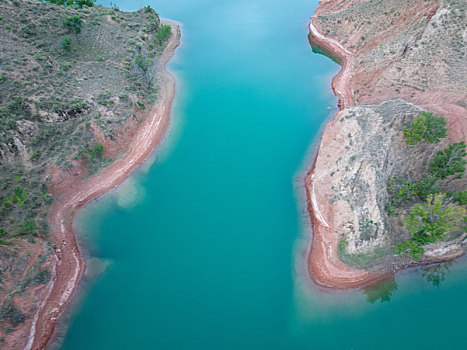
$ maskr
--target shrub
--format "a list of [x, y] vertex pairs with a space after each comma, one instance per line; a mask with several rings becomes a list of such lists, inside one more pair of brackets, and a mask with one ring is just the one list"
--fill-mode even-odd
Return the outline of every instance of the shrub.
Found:
[[171, 34], [171, 27], [170, 25], [162, 24], [157, 35], [157, 36], [159, 43], [162, 43], [170, 38]]
[[420, 255], [424, 253], [423, 245], [436, 242], [445, 238], [446, 234], [460, 230], [463, 226], [467, 211], [466, 209], [455, 205], [447, 205], [446, 194], [438, 194], [434, 195], [429, 195], [425, 203], [419, 203], [412, 206], [409, 213], [404, 218], [406, 228], [411, 234], [411, 238], [396, 246], [398, 254], [408, 252], [414, 260], [420, 260]]
[[33, 161], [38, 160], [40, 158], [41, 154], [42, 153], [38, 150], [35, 150], [31, 156], [30, 159]]
[[1, 308], [0, 309], [0, 322], [9, 319], [13, 326], [16, 326], [21, 323], [24, 322], [25, 318], [20, 309], [15, 305], [13, 301], [9, 300], [5, 302], [4, 302]]
[[449, 176], [454, 175], [463, 176], [465, 171], [465, 166], [467, 162], [464, 158], [467, 155], [466, 150], [466, 146], [464, 141], [452, 144], [444, 150], [438, 152], [430, 163], [430, 172], [432, 175], [443, 179]]
[[75, 34], [79, 43], [79, 39], [78, 34], [81, 34], [82, 22], [81, 18], [77, 16], [72, 16], [74, 17], [68, 17], [64, 19], [62, 23], [65, 28], [67, 29], [68, 33], [73, 34]]
[[34, 220], [27, 220], [22, 226], [19, 231], [20, 234], [36, 234], [38, 230], [36, 223]]
[[419, 181], [415, 187], [414, 194], [419, 197], [422, 201], [426, 201], [427, 197], [431, 194], [439, 193], [440, 191], [439, 187], [440, 181], [438, 178], [432, 176], [428, 176]]
[[66, 36], [61, 40], [61, 48], [65, 51], [69, 53], [72, 51], [72, 41], [70, 37]]
[[45, 269], [40, 269], [37, 273], [33, 278], [33, 281], [34, 285], [45, 284], [47, 284], [50, 279], [51, 275], [49, 271]]
[[423, 138], [428, 143], [439, 143], [441, 138], [445, 138], [447, 134], [447, 130], [445, 126], [446, 122], [445, 118], [435, 116], [431, 113], [427, 112], [422, 112], [412, 123], [410, 128], [404, 128], [403, 133], [406, 138], [406, 142], [411, 145], [414, 145], [419, 142]]
[[387, 183], [387, 191], [389, 196], [388, 201], [385, 208], [389, 216], [398, 216], [398, 208], [404, 203], [414, 198], [416, 194], [417, 183], [413, 180], [406, 177], [389, 177]]
[[36, 26], [34, 23], [29, 23], [23, 28], [22, 29], [22, 36], [26, 38], [32, 37], [32, 36], [36, 35], [37, 31]]
[[145, 58], [142, 54], [140, 54], [136, 57], [135, 61], [136, 65], [142, 70], [145, 72], [148, 70], [150, 64], [150, 60]]
[[45, 0], [47, 1], [54, 4], [65, 6], [77, 5], [81, 8], [84, 6], [92, 7], [94, 4], [95, 0]]
[[460, 205], [467, 205], [467, 191], [460, 191], [462, 192], [452, 193], [447, 193], [452, 196], [454, 202], [458, 203]]
[[89, 149], [88, 152], [89, 156], [90, 156], [89, 160], [90, 162], [94, 162], [96, 158], [102, 158], [102, 156], [104, 152], [104, 145], [100, 144], [99, 144], [94, 147]]

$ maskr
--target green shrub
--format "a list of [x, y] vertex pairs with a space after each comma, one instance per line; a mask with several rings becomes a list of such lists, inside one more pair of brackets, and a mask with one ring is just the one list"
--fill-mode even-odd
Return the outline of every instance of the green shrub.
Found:
[[150, 60], [145, 58], [142, 54], [140, 54], [136, 57], [135, 61], [136, 65], [142, 70], [145, 72], [148, 70], [150, 64]]
[[95, 0], [45, 0], [47, 1], [54, 4], [65, 6], [77, 5], [78, 6], [81, 8], [84, 6], [92, 7], [94, 4]]
[[0, 309], [0, 322], [9, 319], [13, 326], [16, 326], [21, 323], [24, 322], [25, 318], [20, 309], [16, 306], [12, 300], [9, 300], [4, 302]]
[[72, 50], [72, 41], [70, 37], [66, 36], [61, 40], [61, 48], [66, 52], [70, 53]]
[[30, 23], [23, 27], [22, 30], [22, 35], [24, 38], [28, 38], [36, 35], [37, 31], [36, 26], [34, 23]]
[[435, 116], [431, 113], [427, 112], [422, 112], [412, 123], [410, 128], [404, 128], [403, 133], [406, 138], [406, 142], [411, 145], [414, 145], [423, 139], [428, 143], [436, 143], [440, 142], [440, 139], [445, 138], [447, 134], [447, 130], [445, 126], [446, 122], [445, 118]]
[[465, 168], [467, 161], [463, 158], [467, 155], [466, 150], [466, 146], [464, 141], [460, 142], [454, 143], [442, 151], [438, 151], [434, 158], [430, 163], [430, 172], [432, 175], [443, 179], [449, 176], [456, 175], [460, 177], [464, 176]]
[[159, 43], [162, 43], [166, 41], [170, 38], [171, 34], [171, 27], [170, 25], [162, 24], [157, 35], [157, 36]]
[[35, 276], [34, 276], [32, 281], [34, 285], [45, 284], [46, 284], [49, 282], [51, 275], [49, 271], [45, 269], [39, 269], [39, 270]]
[[94, 147], [89, 149], [88, 152], [89, 156], [89, 160], [90, 162], [94, 162], [96, 158], [102, 158], [102, 156], [104, 152], [104, 145], [100, 144], [99, 144]]
[[452, 193], [448, 193], [448, 195], [451, 195], [453, 199], [453, 201], [459, 204], [460, 205], [467, 205], [467, 191], [460, 191], [462, 192]]
[[36, 223], [34, 220], [27, 220], [21, 227], [19, 231], [19, 232], [21, 235], [28, 234], [36, 234], [38, 230]]
[[387, 182], [387, 186], [386, 188], [389, 196], [388, 201], [385, 208], [389, 216], [398, 216], [398, 208], [400, 208], [402, 204], [414, 198], [416, 194], [417, 183], [413, 180], [406, 177], [389, 177]]
[[40, 158], [41, 154], [42, 153], [38, 150], [35, 150], [31, 156], [30, 159], [33, 161], [38, 160]]
[[465, 217], [467, 212], [465, 208], [459, 206], [446, 204], [446, 194], [436, 194], [434, 195], [429, 195], [425, 203], [419, 203], [412, 206], [409, 213], [404, 218], [406, 228], [411, 235], [410, 239], [401, 243], [396, 246], [398, 255], [399, 254], [408, 252], [414, 260], [420, 260], [420, 255], [424, 253], [422, 246], [430, 243], [434, 243], [445, 239], [446, 234], [460, 230], [463, 226]]
[[439, 187], [440, 181], [438, 178], [431, 176], [427, 176], [418, 182], [415, 187], [414, 194], [418, 197], [423, 201], [426, 201], [427, 197], [431, 194], [439, 193], [440, 192], [440, 188]]
[[76, 16], [71, 16], [73, 17], [68, 17], [64, 19], [62, 23], [63, 25], [67, 30], [69, 34], [75, 34], [79, 44], [79, 39], [78, 34], [82, 33], [81, 32], [82, 24], [83, 23], [80, 17]]
[[20, 187], [16, 187], [14, 190], [16, 201], [18, 207], [22, 207], [24, 203], [28, 196]]

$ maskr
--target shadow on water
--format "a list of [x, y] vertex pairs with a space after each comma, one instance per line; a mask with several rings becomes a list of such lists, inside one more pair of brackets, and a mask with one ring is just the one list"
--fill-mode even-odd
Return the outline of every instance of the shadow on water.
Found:
[[425, 278], [427, 282], [431, 283], [435, 287], [439, 287], [446, 278], [450, 271], [451, 265], [452, 267], [452, 262], [446, 262], [440, 264], [432, 265], [422, 268], [422, 272], [421, 276]]
[[[367, 301], [372, 304], [379, 300], [381, 303], [390, 302], [392, 297], [398, 289], [398, 285], [394, 276], [390, 276], [382, 280], [368, 286], [363, 289]], [[439, 288], [446, 278], [450, 271], [453, 262], [445, 262], [427, 266], [421, 268], [421, 275], [426, 281], [434, 286], [434, 287]]]
[[392, 296], [396, 292], [398, 288], [397, 283], [394, 276], [390, 276], [364, 288], [364, 293], [368, 302], [372, 304], [379, 300], [381, 303], [390, 301]]

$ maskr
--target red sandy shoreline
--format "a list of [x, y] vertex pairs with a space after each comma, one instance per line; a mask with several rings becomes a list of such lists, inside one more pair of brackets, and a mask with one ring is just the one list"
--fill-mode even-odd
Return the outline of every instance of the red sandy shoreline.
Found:
[[144, 162], [151, 154], [156, 146], [162, 139], [169, 124], [171, 105], [175, 92], [175, 78], [164, 68], [180, 43], [180, 30], [178, 24], [170, 21], [163, 21], [173, 27], [173, 33], [168, 44], [161, 56], [159, 64], [160, 88], [159, 97], [152, 109], [151, 115], [140, 128], [129, 146], [127, 153], [99, 173], [80, 184], [79, 188], [70, 187], [52, 206], [49, 218], [52, 229], [51, 240], [54, 244], [56, 253], [52, 269], [52, 277], [47, 287], [46, 297], [34, 317], [25, 349], [46, 349], [52, 337], [56, 323], [71, 299], [84, 270], [84, 265], [72, 226], [74, 216], [78, 210], [87, 203], [123, 182], [133, 170]]
[[[356, 269], [340, 261], [338, 254], [338, 243], [340, 239], [339, 233], [327, 224], [320, 211], [317, 201], [314, 197], [313, 180], [316, 160], [320, 150], [318, 149], [312, 169], [306, 176], [305, 183], [307, 198], [307, 207], [310, 214], [313, 231], [312, 247], [308, 257], [308, 272], [315, 283], [324, 287], [340, 289], [354, 288], [370, 284], [388, 276], [390, 272], [383, 274], [373, 274], [361, 269]], [[355, 101], [350, 87], [351, 69], [350, 63], [354, 55], [335, 40], [327, 38], [318, 31], [313, 22], [316, 17], [311, 17], [309, 38], [311, 45], [324, 51], [329, 55], [339, 61], [342, 68], [332, 81], [332, 88], [338, 99], [338, 108], [342, 110], [349, 106], [355, 106]], [[330, 123], [334, 123], [338, 118], [339, 112]]]

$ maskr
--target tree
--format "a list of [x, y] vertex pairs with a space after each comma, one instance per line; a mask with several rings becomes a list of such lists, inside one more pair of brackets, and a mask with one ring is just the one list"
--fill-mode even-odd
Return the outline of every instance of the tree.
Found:
[[411, 234], [411, 238], [397, 245], [397, 253], [399, 254], [407, 252], [412, 256], [414, 260], [419, 260], [420, 255], [424, 253], [422, 246], [431, 243], [444, 240], [446, 234], [462, 229], [467, 211], [463, 207], [449, 204], [445, 194], [428, 195], [426, 203], [419, 203], [412, 206], [409, 214], [406, 215], [404, 219], [406, 228]]
[[68, 33], [72, 34], [76, 34], [75, 35], [79, 43], [79, 39], [78, 34], [82, 33], [81, 32], [82, 26], [82, 21], [79, 16], [74, 16], [72, 17], [68, 17], [63, 20], [63, 26], [67, 29]]
[[464, 158], [467, 154], [466, 151], [466, 146], [464, 141], [460, 142], [449, 145], [446, 149], [437, 152], [437, 153], [430, 163], [430, 171], [432, 175], [443, 179], [449, 176], [456, 174], [463, 177], [465, 170], [465, 166], [467, 162]]
[[447, 130], [445, 126], [446, 122], [445, 118], [441, 117], [434, 116], [432, 113], [423, 111], [419, 114], [412, 123], [410, 128], [404, 128], [403, 133], [406, 138], [406, 142], [411, 145], [414, 145], [419, 142], [423, 138], [428, 143], [436, 143], [440, 142], [440, 139], [445, 138], [447, 134]]

